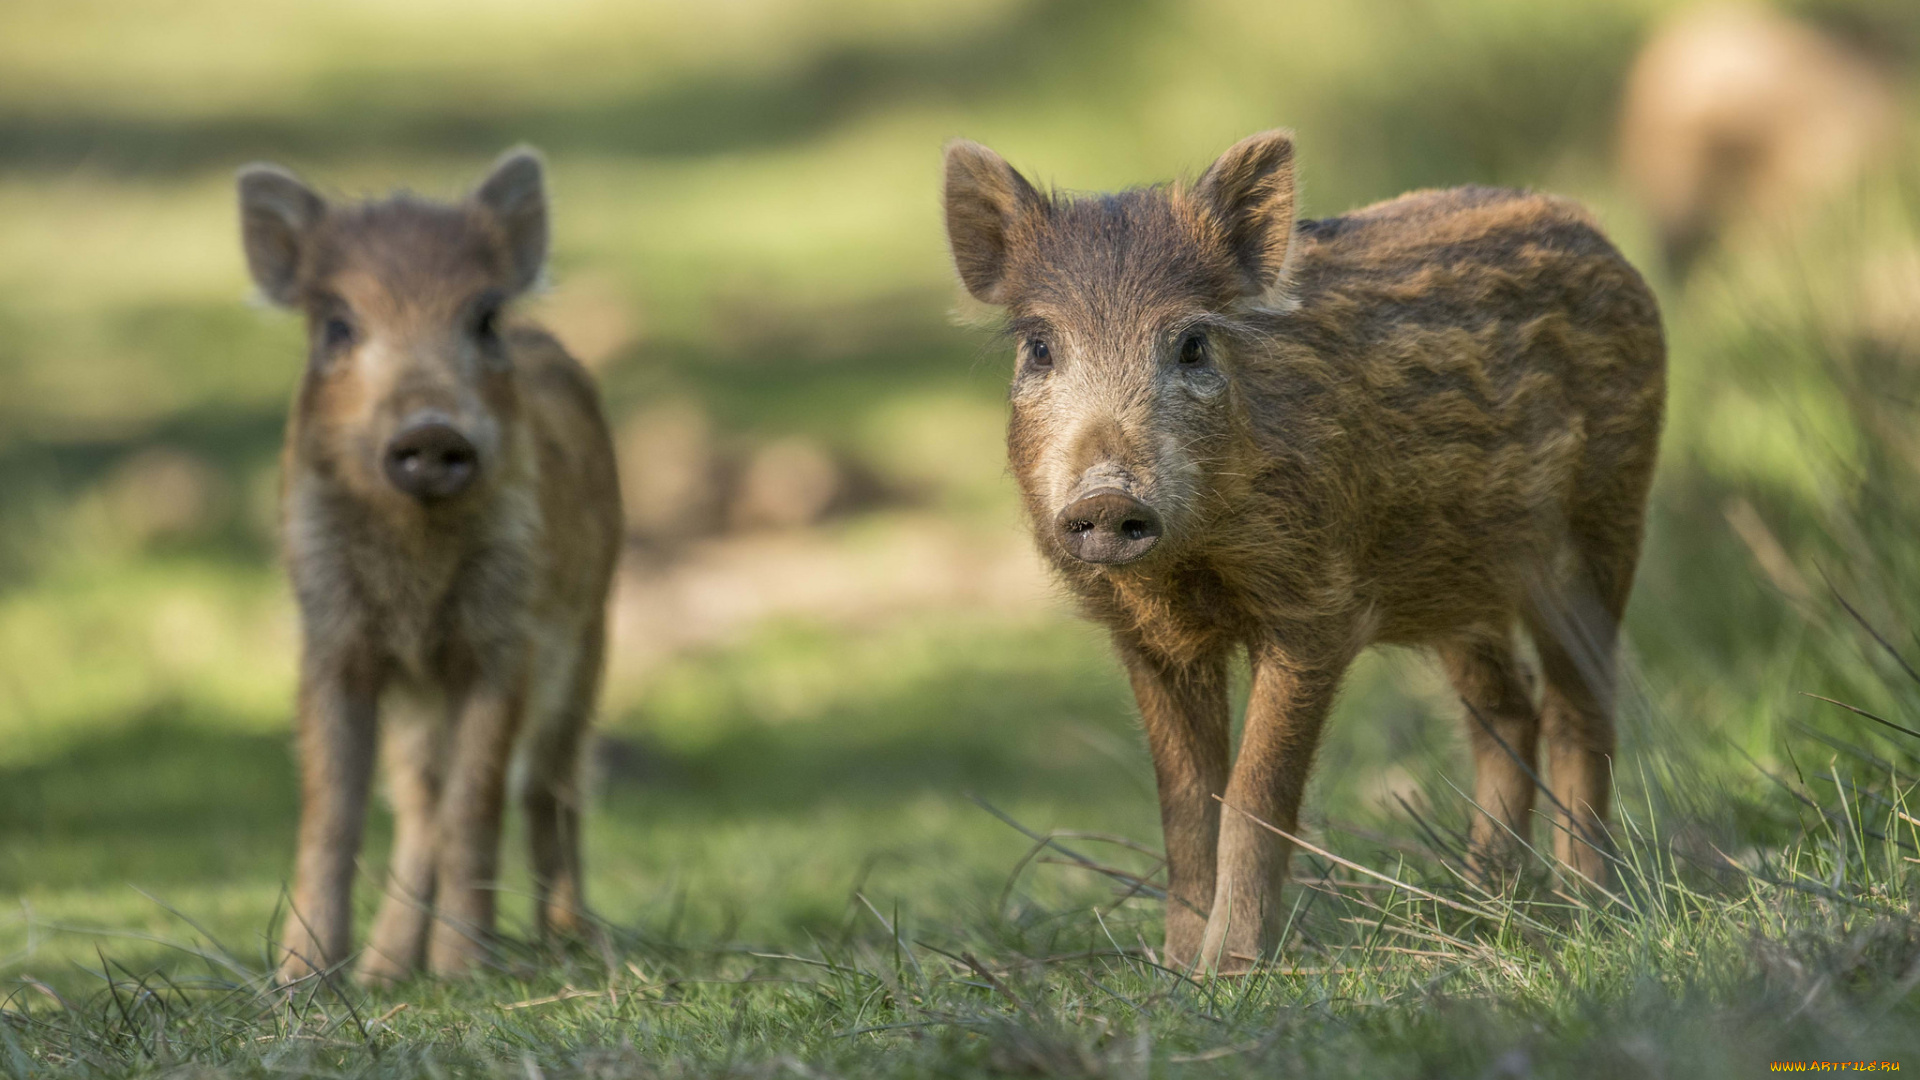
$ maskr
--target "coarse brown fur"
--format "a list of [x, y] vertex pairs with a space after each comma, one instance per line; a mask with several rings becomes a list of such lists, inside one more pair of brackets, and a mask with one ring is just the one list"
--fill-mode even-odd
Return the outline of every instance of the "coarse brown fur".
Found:
[[[307, 313], [311, 353], [287, 430], [282, 462], [284, 547], [301, 612], [303, 639], [298, 727], [303, 796], [298, 851], [279, 976], [288, 981], [346, 962], [350, 951], [351, 886], [376, 748], [384, 763], [395, 814], [395, 836], [385, 895], [358, 970], [364, 980], [402, 979], [424, 962], [434, 974], [459, 974], [482, 960], [494, 922], [499, 839], [511, 759], [520, 756], [540, 928], [573, 931], [582, 919], [578, 761], [598, 689], [605, 635], [605, 606], [620, 537], [621, 514], [612, 448], [589, 375], [540, 328], [506, 323], [500, 308], [535, 281], [547, 247], [546, 207], [539, 160], [525, 151], [508, 155], [467, 201], [450, 206], [403, 195], [366, 203], [330, 206], [285, 171], [256, 165], [240, 175], [243, 233], [251, 271], [267, 297]], [[390, 460], [403, 437], [427, 429], [459, 444], [465, 487], [429, 498], [402, 489]]]
[[[1465, 702], [1477, 773], [1476, 858], [1499, 862], [1530, 832], [1538, 744], [1545, 743], [1555, 853], [1595, 883], [1605, 880], [1615, 634], [1634, 574], [1664, 403], [1665, 348], [1656, 303], [1642, 279], [1572, 202], [1489, 187], [1418, 192], [1329, 220], [1294, 222], [1292, 139], [1272, 131], [1232, 147], [1195, 184], [1077, 198], [1042, 193], [983, 146], [958, 141], [947, 149], [946, 213], [959, 275], [978, 299], [1005, 306], [1018, 349], [1007, 445], [1040, 547], [1092, 618], [1107, 626], [1130, 674], [1159, 782], [1170, 879], [1166, 947], [1174, 962], [1240, 969], [1276, 949], [1285, 914], [1278, 901], [1291, 846], [1258, 822], [1292, 832], [1320, 729], [1350, 660], [1373, 642], [1433, 647]], [[1244, 648], [1253, 669], [1249, 706], [1237, 758], [1229, 753], [1228, 656]], [[1514, 651], [1516, 623], [1528, 629], [1542, 658], [1544, 693], [1536, 706]], [[1132, 515], [1105, 547], [1080, 547], [1116, 505]]]

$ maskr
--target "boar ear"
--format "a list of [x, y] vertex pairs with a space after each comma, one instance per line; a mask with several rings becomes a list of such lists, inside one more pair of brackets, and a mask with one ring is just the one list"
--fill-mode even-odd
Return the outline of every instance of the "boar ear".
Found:
[[499, 159], [494, 168], [475, 190], [473, 200], [493, 215], [505, 235], [511, 267], [512, 286], [516, 291], [528, 288], [537, 280], [548, 251], [548, 219], [541, 158], [532, 148], [523, 146], [509, 151]]
[[1281, 282], [1292, 237], [1295, 205], [1294, 148], [1290, 131], [1274, 130], [1248, 137], [1224, 152], [1202, 175], [1193, 192], [1221, 226], [1251, 295], [1265, 295]]
[[945, 218], [952, 255], [960, 277], [971, 294], [986, 303], [1005, 303], [1005, 279], [1010, 231], [1027, 215], [1044, 212], [1048, 202], [1030, 183], [990, 149], [968, 140], [953, 140], [945, 150]]
[[298, 299], [297, 288], [302, 252], [307, 237], [326, 213], [326, 202], [291, 173], [274, 165], [257, 164], [244, 167], [237, 177], [243, 245], [252, 279], [267, 298], [280, 305], [291, 305]]

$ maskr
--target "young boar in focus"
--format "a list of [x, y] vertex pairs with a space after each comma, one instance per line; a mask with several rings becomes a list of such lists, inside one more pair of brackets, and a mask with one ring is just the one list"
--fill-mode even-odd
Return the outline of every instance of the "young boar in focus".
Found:
[[[1286, 919], [1279, 898], [1292, 845], [1265, 826], [1293, 832], [1320, 730], [1349, 663], [1370, 643], [1431, 646], [1465, 702], [1477, 777], [1476, 858], [1506, 860], [1529, 831], [1538, 745], [1545, 742], [1556, 855], [1581, 876], [1605, 879], [1616, 633], [1636, 564], [1664, 402], [1664, 343], [1654, 296], [1578, 206], [1556, 198], [1484, 187], [1414, 193], [1334, 219], [1295, 222], [1293, 141], [1276, 131], [1234, 145], [1193, 184], [1078, 198], [1042, 192], [985, 147], [959, 140], [946, 150], [945, 214], [957, 271], [974, 297], [1005, 308], [1017, 349], [1007, 446], [1040, 549], [1094, 619], [1106, 625], [1131, 679], [1158, 778], [1169, 878], [1165, 952], [1172, 963], [1241, 970], [1274, 952]], [[1229, 756], [1228, 659], [1239, 649], [1250, 658], [1252, 687], [1237, 759]], [[1544, 699], [1536, 706], [1515, 651], [1516, 623], [1532, 634], [1544, 667]]]
[[508, 155], [465, 201], [450, 206], [403, 195], [361, 204], [331, 205], [283, 169], [253, 165], [238, 177], [244, 247], [253, 279], [270, 300], [306, 313], [309, 355], [287, 431], [282, 463], [284, 543], [303, 629], [298, 726], [303, 812], [279, 978], [286, 982], [345, 962], [350, 950], [351, 890], [377, 742], [395, 809], [395, 835], [384, 897], [358, 970], [363, 981], [402, 979], [424, 962], [435, 975], [462, 973], [483, 960], [494, 923], [498, 851], [510, 761], [522, 765], [538, 924], [543, 932], [578, 930], [583, 915], [578, 760], [599, 686], [607, 594], [621, 536], [614, 453], [587, 373], [543, 330], [509, 321], [508, 306], [539, 277], [549, 238], [540, 159], [520, 150]]

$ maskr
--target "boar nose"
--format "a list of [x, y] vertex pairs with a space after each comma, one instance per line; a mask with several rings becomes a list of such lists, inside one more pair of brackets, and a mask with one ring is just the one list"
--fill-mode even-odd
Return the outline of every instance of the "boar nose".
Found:
[[459, 493], [470, 484], [478, 470], [478, 455], [472, 443], [456, 429], [444, 422], [432, 421], [406, 426], [390, 440], [386, 448], [384, 466], [389, 481], [407, 495], [423, 500], [446, 498]]
[[1061, 541], [1073, 556], [1085, 562], [1104, 564], [1123, 564], [1139, 559], [1155, 546], [1164, 531], [1161, 519], [1151, 507], [1117, 490], [1108, 489], [1091, 493], [1073, 502], [1056, 516], [1056, 525]]

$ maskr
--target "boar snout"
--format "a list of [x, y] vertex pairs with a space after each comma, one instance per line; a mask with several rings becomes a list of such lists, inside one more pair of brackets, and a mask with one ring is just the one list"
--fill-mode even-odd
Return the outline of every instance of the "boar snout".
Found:
[[411, 423], [403, 428], [388, 442], [384, 455], [384, 468], [388, 480], [403, 493], [423, 501], [447, 498], [459, 494], [470, 485], [478, 472], [479, 460], [477, 449], [466, 436], [444, 421], [431, 419]]
[[1070, 554], [1085, 562], [1100, 564], [1126, 564], [1142, 558], [1157, 544], [1164, 530], [1160, 515], [1146, 504], [1120, 491], [1109, 488], [1090, 493], [1074, 501], [1058, 514], [1055, 521], [1061, 542]]

